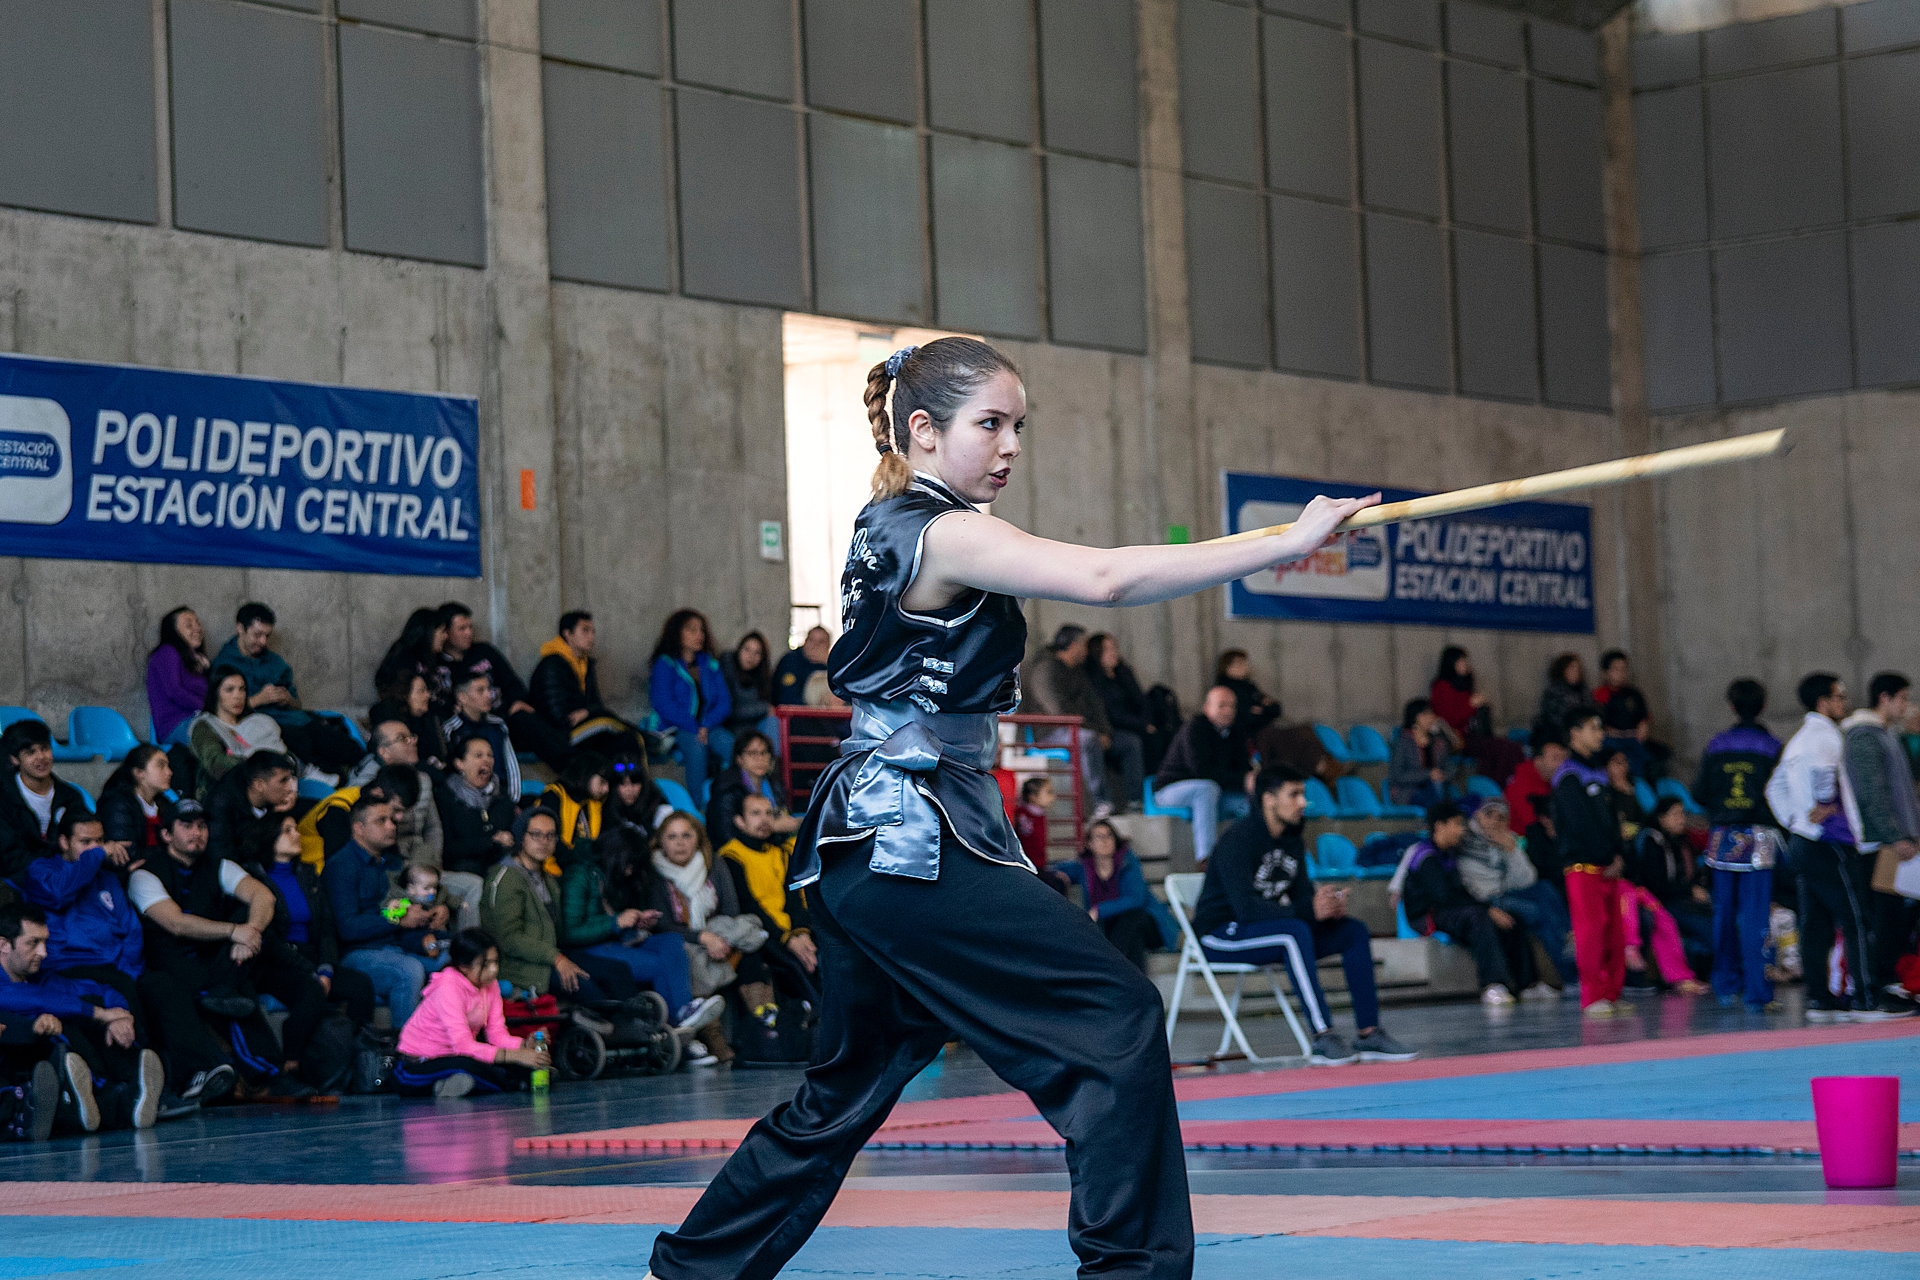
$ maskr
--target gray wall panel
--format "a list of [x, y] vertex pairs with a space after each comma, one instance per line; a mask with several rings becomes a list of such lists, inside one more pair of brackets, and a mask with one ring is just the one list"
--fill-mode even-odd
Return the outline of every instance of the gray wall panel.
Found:
[[1284, 370], [1356, 378], [1364, 371], [1360, 332], [1360, 278], [1357, 218], [1349, 209], [1276, 195], [1270, 200], [1274, 345], [1273, 362]]
[[660, 0], [540, 0], [541, 51], [548, 56], [642, 74], [659, 75], [663, 69], [660, 45]]
[[326, 244], [328, 187], [324, 113], [323, 25], [310, 18], [206, 0], [172, 0], [169, 37], [175, 223], [183, 228], [312, 246]]
[[1602, 140], [1601, 102], [1597, 91], [1537, 80], [1533, 85], [1537, 198], [1537, 228], [1539, 235], [1594, 245], [1605, 243], [1601, 192]]
[[1259, 176], [1257, 37], [1254, 12], [1216, 0], [1181, 0], [1179, 14], [1180, 79], [1183, 161], [1188, 173], [1252, 184]]
[[1536, 72], [1589, 85], [1597, 85], [1599, 80], [1598, 47], [1596, 35], [1553, 23], [1531, 21], [1528, 25], [1531, 66]]
[[1432, 55], [1364, 38], [1359, 45], [1360, 121], [1363, 163], [1363, 193], [1368, 203], [1436, 217], [1440, 211], [1440, 62]]
[[1701, 77], [1702, 67], [1700, 36], [1696, 33], [1649, 36], [1634, 40], [1631, 49], [1633, 87], [1638, 88], [1655, 87], [1695, 80]]
[[678, 80], [788, 101], [794, 98], [791, 0], [732, 0], [722, 5], [709, 0], [673, 0], [674, 75]]
[[1865, 218], [1920, 210], [1920, 51], [1854, 60], [1847, 68], [1849, 175], [1852, 217]]
[[1837, 27], [1835, 9], [1824, 6], [1807, 12], [1764, 21], [1737, 23], [1705, 32], [1705, 71], [1711, 75], [1729, 74], [1835, 56]]
[[1044, 140], [1048, 146], [1132, 162], [1138, 159], [1136, 15], [1132, 0], [1042, 0], [1040, 8], [1040, 49]]
[[807, 101], [818, 106], [907, 123], [916, 121], [915, 5], [912, 0], [808, 0], [803, 7]]
[[1650, 249], [1704, 241], [1707, 237], [1706, 164], [1702, 92], [1696, 85], [1635, 95], [1633, 99], [1641, 244]]
[[1914, 304], [1920, 296], [1920, 222], [1905, 222], [1856, 230], [1852, 237], [1853, 311], [1860, 387], [1869, 387], [1920, 382], [1920, 307]]
[[1724, 249], [1714, 252], [1720, 362], [1724, 397], [1731, 402], [1845, 389], [1852, 384], [1845, 236], [1833, 234]]
[[477, 57], [474, 47], [355, 25], [342, 25], [339, 40], [346, 243], [350, 249], [478, 266], [484, 264], [486, 252]]
[[657, 81], [602, 70], [545, 62], [542, 67], [550, 269], [555, 278], [664, 291], [670, 284], [665, 194], [663, 93]]
[[1446, 12], [1447, 47], [1452, 52], [1514, 68], [1525, 66], [1524, 22], [1517, 13], [1473, 3], [1450, 3]]
[[1451, 368], [1446, 276], [1442, 232], [1434, 225], [1370, 213], [1365, 218], [1370, 375], [1373, 381], [1418, 387], [1443, 392], [1449, 389]]
[[1268, 11], [1309, 18], [1341, 26], [1347, 25], [1350, 17], [1350, 0], [1262, 0], [1262, 7]]
[[1543, 243], [1539, 248], [1539, 259], [1545, 399], [1551, 404], [1603, 410], [1611, 407], [1611, 378], [1605, 256], [1600, 252]]
[[809, 121], [813, 250], [816, 308], [823, 313], [899, 323], [928, 324], [933, 319], [925, 282], [923, 198], [919, 174], [919, 142], [911, 129], [814, 114]]
[[1907, 0], [1868, 0], [1864, 3], [1845, 5], [1841, 10], [1845, 49], [1850, 53], [1920, 43], [1920, 7]]
[[1456, 221], [1481, 224], [1524, 235], [1528, 230], [1530, 204], [1525, 80], [1519, 75], [1457, 62], [1449, 67], [1447, 81], [1449, 102], [1448, 127], [1451, 143], [1452, 214]]
[[1734, 236], [1837, 222], [1843, 216], [1838, 80], [1836, 66], [1827, 65], [1753, 76], [1710, 85], [1707, 89], [1714, 235]]
[[125, 221], [154, 222], [157, 212], [152, 31], [152, 12], [145, 0], [12, 0], [0, 9], [0, 203]]
[[804, 306], [796, 118], [788, 108], [697, 92], [680, 92], [676, 100], [682, 276], [683, 291], [694, 296], [791, 308]]
[[1033, 35], [1029, 4], [1024, 0], [926, 0], [926, 24], [929, 110], [932, 126], [1024, 143], [1031, 141], [1033, 109]]
[[1192, 353], [1195, 360], [1259, 368], [1268, 365], [1267, 306], [1259, 197], [1253, 193], [1189, 180], [1185, 185], [1185, 199]]
[[1131, 166], [1067, 156], [1050, 156], [1046, 163], [1048, 208], [1049, 290], [1052, 339], [1059, 343], [1133, 352], [1146, 350], [1145, 290], [1139, 170]]
[[1532, 247], [1522, 240], [1460, 229], [1454, 233], [1455, 299], [1460, 369], [1460, 390], [1465, 394], [1528, 401], [1538, 398], [1538, 356]]
[[477, 36], [477, 18], [475, 0], [338, 0], [337, 11], [340, 17], [378, 23], [418, 31], [470, 40]]
[[1356, 0], [1356, 25], [1358, 30], [1430, 47], [1438, 47], [1440, 40], [1439, 5], [1433, 0]]
[[936, 135], [932, 141], [935, 267], [938, 323], [945, 327], [1016, 337], [1039, 338], [1041, 325], [1037, 271], [1038, 203], [1033, 161], [1029, 152], [1009, 146]]
[[1347, 201], [1352, 196], [1351, 77], [1350, 45], [1347, 35], [1327, 28], [1284, 18], [1270, 17], [1263, 20], [1269, 185]]
[[1660, 411], [1712, 404], [1716, 397], [1710, 267], [1706, 252], [1653, 256], [1642, 260], [1642, 291], [1644, 322], [1644, 354], [1649, 408]]

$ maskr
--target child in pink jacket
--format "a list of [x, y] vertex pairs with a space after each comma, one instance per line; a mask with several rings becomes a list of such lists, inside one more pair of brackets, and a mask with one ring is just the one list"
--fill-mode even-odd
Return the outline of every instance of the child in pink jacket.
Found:
[[486, 1093], [526, 1089], [532, 1069], [550, 1066], [547, 1053], [526, 1046], [506, 1029], [498, 981], [499, 955], [495, 940], [481, 929], [459, 931], [449, 944], [450, 963], [428, 981], [419, 1004], [402, 1029], [399, 1040], [400, 1059], [394, 1075], [403, 1096], [462, 1097], [477, 1087]]

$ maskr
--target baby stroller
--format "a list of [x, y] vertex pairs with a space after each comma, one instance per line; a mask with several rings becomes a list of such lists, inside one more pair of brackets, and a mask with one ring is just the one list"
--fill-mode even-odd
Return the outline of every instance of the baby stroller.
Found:
[[514, 1034], [525, 1038], [543, 1029], [548, 1035], [555, 1071], [568, 1081], [591, 1081], [610, 1065], [648, 1075], [664, 1075], [678, 1068], [683, 1046], [669, 1024], [666, 1000], [653, 991], [645, 991], [628, 1000], [570, 1003], [564, 1006], [551, 994], [505, 1001], [506, 1023]]

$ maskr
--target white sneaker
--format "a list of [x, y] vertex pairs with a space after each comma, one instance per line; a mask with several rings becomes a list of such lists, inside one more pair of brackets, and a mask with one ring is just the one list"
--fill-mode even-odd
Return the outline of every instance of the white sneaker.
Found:
[[1094, 807], [1090, 816], [1090, 820], [1096, 821], [1108, 818], [1114, 813], [1114, 807], [1110, 801], [1100, 801]]
[[432, 1095], [437, 1099], [450, 1099], [463, 1097], [470, 1093], [475, 1083], [474, 1077], [465, 1071], [459, 1071], [435, 1083]]
[[681, 1009], [673, 1030], [688, 1036], [709, 1025], [721, 1015], [725, 1003], [721, 996], [712, 995], [703, 999], [696, 999]]
[[1545, 982], [1539, 982], [1523, 991], [1520, 997], [1524, 1000], [1542, 1000], [1557, 999], [1560, 994]]
[[1508, 988], [1502, 984], [1493, 984], [1484, 990], [1481, 999], [1482, 1003], [1491, 1006], [1503, 1006], [1515, 1003], [1515, 998]]
[[160, 1058], [154, 1051], [143, 1049], [139, 1055], [139, 1073], [133, 1112], [133, 1126], [136, 1130], [149, 1129], [156, 1123], [164, 1080], [164, 1069]]
[[689, 1068], [712, 1067], [719, 1065], [720, 1059], [701, 1042], [693, 1041], [688, 1044], [683, 1051], [681, 1065]]
[[1602, 999], [1592, 1002], [1583, 1009], [1583, 1016], [1593, 1019], [1602, 1019], [1614, 1017], [1620, 1011], [1613, 1001]]

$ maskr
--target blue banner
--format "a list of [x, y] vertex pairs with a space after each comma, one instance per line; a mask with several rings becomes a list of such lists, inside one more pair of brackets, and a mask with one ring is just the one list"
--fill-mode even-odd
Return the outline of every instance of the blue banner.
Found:
[[[1283, 565], [1229, 585], [1229, 617], [1389, 623], [1591, 634], [1594, 630], [1590, 508], [1581, 505], [1523, 501], [1466, 514], [1411, 521], [1344, 534], [1307, 560]], [[1316, 495], [1361, 496], [1374, 491], [1368, 487], [1288, 477], [1225, 472], [1225, 525], [1231, 533], [1288, 522]], [[1382, 489], [1384, 502], [1426, 496], [1417, 491]]]
[[0, 355], [0, 555], [477, 578], [481, 572], [477, 402], [469, 398], [411, 394]]

